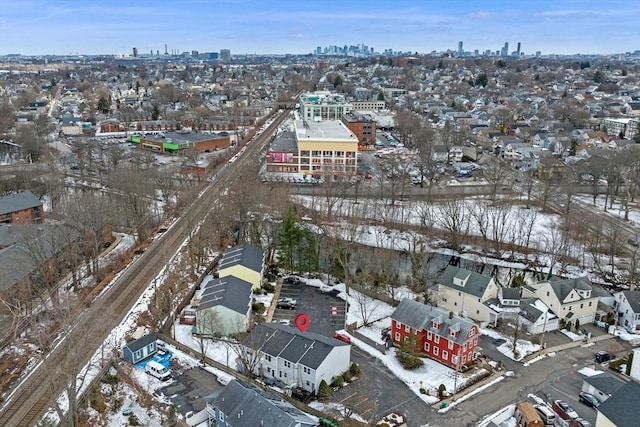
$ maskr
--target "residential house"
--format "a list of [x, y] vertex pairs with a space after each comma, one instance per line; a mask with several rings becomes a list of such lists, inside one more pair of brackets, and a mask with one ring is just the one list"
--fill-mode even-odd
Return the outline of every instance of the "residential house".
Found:
[[304, 412], [273, 394], [254, 385], [235, 379], [227, 384], [223, 389], [205, 398], [206, 403], [207, 427], [249, 427], [264, 426], [293, 427], [311, 427], [319, 425], [317, 418]]
[[583, 378], [583, 383], [580, 391], [594, 395], [599, 401], [603, 402], [605, 401], [625, 384], [625, 382], [616, 376], [608, 372], [603, 372], [596, 375], [590, 376]]
[[549, 310], [549, 309], [543, 302], [536, 298], [522, 298], [522, 288], [518, 287], [508, 288], [500, 287], [498, 291], [498, 297], [487, 301], [487, 303], [494, 311], [498, 313], [498, 318], [508, 320], [520, 326], [526, 327], [529, 334], [536, 334], [558, 329], [558, 317]]
[[401, 343], [411, 335], [415, 336], [417, 349], [428, 357], [453, 368], [457, 368], [472, 363], [477, 355], [476, 351], [480, 343], [480, 331], [479, 326], [467, 319], [457, 316], [451, 311], [428, 305], [406, 298], [397, 306], [392, 315], [391, 338], [395, 344]]
[[616, 391], [609, 399], [599, 405], [596, 412], [596, 418], [595, 427], [630, 427], [637, 426], [640, 419], [640, 405], [638, 405], [638, 396], [640, 396], [640, 383], [632, 380], [627, 383]]
[[640, 382], [640, 348], [635, 348], [637, 349], [633, 349], [633, 354], [629, 376], [635, 380]]
[[122, 357], [126, 360], [133, 364], [136, 364], [146, 359], [151, 357], [157, 353], [157, 337], [152, 334], [147, 334], [125, 345], [122, 350]]
[[563, 323], [571, 324], [577, 321], [581, 324], [591, 323], [594, 320], [598, 304], [598, 297], [592, 294], [592, 286], [590, 280], [586, 277], [564, 279], [556, 277], [552, 277], [549, 281], [545, 281], [534, 284], [527, 285], [523, 287], [523, 297], [538, 298], [558, 316], [561, 325]]
[[296, 327], [274, 323], [261, 323], [256, 326], [241, 342], [250, 361], [256, 361], [248, 364], [248, 368], [253, 370], [254, 374], [279, 384], [284, 388], [289, 387], [297, 387], [316, 394], [322, 379], [330, 385], [334, 378], [342, 374], [350, 368], [350, 345], [338, 340], [309, 332], [302, 332]]
[[0, 223], [15, 224], [39, 224], [44, 222], [44, 214], [43, 203], [31, 192], [27, 190], [20, 192], [0, 197]]
[[494, 324], [497, 319], [497, 313], [486, 303], [492, 298], [497, 298], [499, 287], [490, 276], [485, 275], [466, 270], [449, 264], [438, 280], [438, 306], [447, 310], [455, 312], [454, 314], [469, 318], [479, 322], [482, 327], [488, 324]]
[[208, 336], [219, 335], [228, 336], [244, 332], [248, 329], [251, 312], [252, 294], [252, 284], [234, 276], [228, 276], [209, 280], [203, 286], [196, 312], [196, 333]]
[[539, 160], [538, 171], [538, 176], [542, 179], [546, 180], [557, 181], [561, 179], [564, 174], [565, 170], [565, 165], [558, 159], [554, 157], [544, 157]]
[[614, 307], [618, 315], [618, 319], [617, 323], [631, 333], [640, 334], [640, 291], [622, 291], [614, 294]]
[[237, 245], [226, 250], [221, 259], [218, 266], [218, 273], [219, 277], [225, 277], [231, 275], [250, 283], [255, 291], [261, 287], [265, 263], [264, 259], [265, 253], [261, 248], [247, 244]]

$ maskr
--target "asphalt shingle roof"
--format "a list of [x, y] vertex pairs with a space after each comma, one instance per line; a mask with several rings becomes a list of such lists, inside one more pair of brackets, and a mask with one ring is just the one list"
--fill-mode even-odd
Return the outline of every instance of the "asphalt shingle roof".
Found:
[[242, 341], [245, 346], [258, 350], [275, 357], [279, 357], [294, 363], [298, 363], [316, 370], [322, 363], [333, 348], [349, 344], [311, 332], [301, 332], [295, 327], [287, 325], [272, 323], [258, 324]]
[[618, 389], [613, 395], [599, 405], [597, 410], [607, 417], [616, 427], [633, 427], [637, 426], [640, 419], [640, 405], [638, 404], [640, 400], [640, 383], [632, 380]]
[[241, 265], [251, 270], [258, 272], [262, 272], [263, 265], [264, 251], [258, 247], [246, 244], [235, 246], [226, 250], [221, 260], [220, 261], [218, 269], [221, 270], [237, 265]]
[[156, 340], [156, 336], [152, 334], [147, 334], [138, 339], [127, 344], [128, 345], [124, 346], [128, 348], [134, 353], [138, 350], [143, 348], [152, 343]]
[[[455, 266], [449, 265], [442, 274], [439, 279], [439, 284], [478, 297], [482, 297], [484, 294], [490, 281], [492, 280], [490, 276], [485, 276], [485, 275], [469, 271]], [[459, 279], [466, 280], [466, 284], [462, 286], [454, 284], [454, 278]]]
[[623, 294], [631, 307], [634, 313], [640, 313], [640, 291], [623, 291]]
[[224, 413], [227, 419], [233, 420], [233, 427], [254, 427], [259, 426], [300, 427], [313, 426], [317, 425], [317, 419], [299, 410], [289, 403], [266, 391], [260, 389], [253, 385], [233, 379], [224, 389], [207, 399], [209, 404]]
[[252, 284], [233, 276], [226, 276], [226, 277], [210, 280], [205, 284], [198, 309], [199, 310], [216, 306], [223, 306], [231, 310], [241, 314], [246, 314], [251, 301], [252, 291]]
[[32, 192], [27, 190], [22, 192], [8, 195], [0, 197], [0, 215], [40, 206], [43, 204]]
[[605, 394], [612, 395], [618, 390], [625, 385], [625, 382], [611, 374], [603, 371], [603, 373], [589, 377], [588, 377], [583, 380]]
[[[431, 331], [443, 336], [450, 338], [449, 329], [460, 330], [460, 335], [459, 333], [455, 341], [463, 344], [474, 323], [466, 319], [454, 315], [450, 312], [437, 307], [420, 303], [408, 298], [404, 298], [399, 304], [391, 316], [391, 318], [405, 325], [407, 325], [419, 331], [422, 330]], [[440, 329], [435, 329], [432, 325], [432, 320], [436, 320], [440, 325]]]

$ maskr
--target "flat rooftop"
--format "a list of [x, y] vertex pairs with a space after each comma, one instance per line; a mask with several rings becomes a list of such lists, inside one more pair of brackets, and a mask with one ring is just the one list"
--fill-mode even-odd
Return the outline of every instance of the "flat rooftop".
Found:
[[195, 132], [169, 132], [162, 135], [147, 135], [142, 138], [146, 139], [146, 140], [160, 143], [165, 142], [169, 142], [178, 144], [182, 144], [216, 139], [227, 137], [222, 135], [214, 134], [207, 134]]
[[278, 134], [273, 141], [270, 146], [269, 151], [274, 152], [293, 153], [297, 153], [298, 149], [297, 141], [295, 132], [291, 131], [285, 131]]
[[294, 122], [296, 135], [298, 141], [306, 139], [323, 140], [329, 141], [333, 140], [347, 142], [358, 141], [356, 136], [339, 120], [314, 121], [304, 120], [297, 120]]

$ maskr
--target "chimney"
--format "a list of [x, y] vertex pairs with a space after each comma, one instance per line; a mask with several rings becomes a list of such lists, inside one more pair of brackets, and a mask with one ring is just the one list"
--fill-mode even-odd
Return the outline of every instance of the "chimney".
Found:
[[12, 231], [12, 224], [8, 224], [7, 227], [8, 234], [9, 233], [13, 232]]
[[453, 319], [454, 314], [453, 311], [450, 311], [449, 314], [449, 319]]

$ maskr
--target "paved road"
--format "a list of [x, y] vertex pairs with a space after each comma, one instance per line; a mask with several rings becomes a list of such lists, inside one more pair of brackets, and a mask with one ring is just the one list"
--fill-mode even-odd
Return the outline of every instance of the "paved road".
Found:
[[540, 360], [527, 367], [520, 367], [512, 377], [504, 377], [504, 380], [479, 393], [461, 402], [444, 414], [435, 413], [429, 423], [443, 427], [453, 427], [474, 426], [487, 415], [492, 414], [510, 404], [525, 400], [529, 393], [539, 394], [550, 393], [551, 399], [561, 398], [567, 400], [580, 414], [591, 415], [579, 403], [573, 404], [572, 396], [577, 396], [579, 379], [575, 370], [592, 363], [595, 352], [601, 349], [619, 346], [615, 338], [611, 338], [586, 348], [580, 346], [559, 352], [553, 357], [548, 357]]

